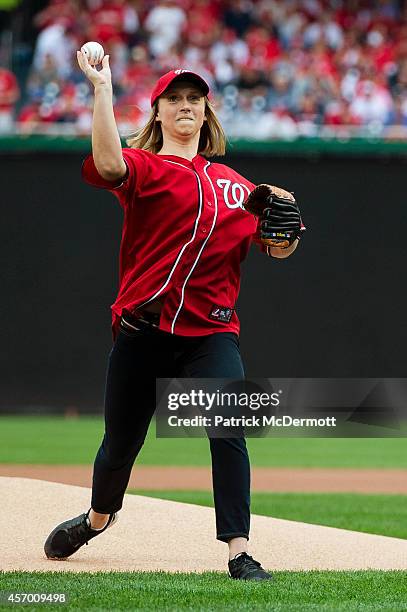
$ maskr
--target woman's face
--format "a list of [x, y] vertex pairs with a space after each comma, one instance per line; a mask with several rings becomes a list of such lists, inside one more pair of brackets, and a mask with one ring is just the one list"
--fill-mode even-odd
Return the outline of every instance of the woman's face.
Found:
[[158, 111], [156, 120], [161, 122], [164, 141], [166, 136], [180, 137], [187, 140], [194, 137], [200, 130], [205, 119], [205, 99], [203, 94], [199, 87], [192, 82], [186, 81], [172, 83], [158, 100]]

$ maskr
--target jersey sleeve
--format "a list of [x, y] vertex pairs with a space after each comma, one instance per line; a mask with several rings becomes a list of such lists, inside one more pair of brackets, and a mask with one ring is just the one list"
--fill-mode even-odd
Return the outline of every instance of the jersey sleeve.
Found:
[[[233, 180], [237, 182], [245, 188], [246, 191], [245, 200], [254, 188], [255, 189], [256, 185], [251, 181], [234, 170], [231, 170], [228, 166], [222, 165], [222, 170], [228, 172], [229, 174], [232, 172], [231, 176]], [[265, 253], [270, 256], [271, 256], [269, 249], [263, 244], [260, 238], [260, 220], [261, 219], [257, 218], [255, 231], [251, 237], [252, 242], [257, 245], [261, 252]]]
[[139, 192], [147, 173], [147, 160], [141, 149], [122, 148], [122, 155], [127, 169], [124, 177], [116, 181], [109, 181], [100, 176], [96, 168], [92, 154], [88, 155], [83, 162], [81, 172], [83, 180], [89, 184], [95, 187], [106, 189], [118, 197], [120, 203], [123, 207], [129, 204], [132, 198]]

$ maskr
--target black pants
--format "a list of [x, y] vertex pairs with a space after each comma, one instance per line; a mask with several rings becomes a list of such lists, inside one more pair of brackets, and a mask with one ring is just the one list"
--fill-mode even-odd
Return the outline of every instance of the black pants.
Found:
[[[100, 513], [109, 513], [120, 510], [133, 465], [145, 439], [155, 408], [155, 378], [243, 378], [244, 372], [239, 349], [239, 341], [236, 334], [225, 332], [199, 337], [187, 337], [172, 335], [149, 326], [144, 326], [139, 332], [120, 329], [109, 357], [105, 397], [105, 434], [94, 463], [92, 502], [93, 510]], [[210, 445], [217, 539], [225, 542], [234, 537], [249, 537], [250, 519], [250, 468], [245, 439], [241, 438], [209, 438]]]

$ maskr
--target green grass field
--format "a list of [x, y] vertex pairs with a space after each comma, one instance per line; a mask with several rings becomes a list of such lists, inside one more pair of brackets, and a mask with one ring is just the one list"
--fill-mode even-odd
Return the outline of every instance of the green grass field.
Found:
[[[374, 495], [338, 493], [273, 493], [251, 492], [251, 509], [252, 513], [284, 519], [328, 526], [357, 531], [407, 539], [407, 496], [401, 495]], [[212, 507], [213, 503], [212, 492], [200, 491], [163, 491], [129, 490], [129, 493]]]
[[[1, 416], [0, 421], [0, 463], [84, 464], [92, 464], [103, 434], [103, 421], [101, 417], [85, 417], [75, 418], [32, 416]], [[336, 439], [308, 438], [249, 438], [247, 442], [252, 466], [277, 467], [318, 467], [407, 468], [407, 438], [363, 438]], [[153, 423], [137, 462], [146, 465], [178, 465], [201, 466], [210, 465], [208, 442], [205, 438], [183, 439], [170, 439], [156, 438]]]
[[[317, 572], [275, 572], [275, 582], [262, 584], [242, 583], [230, 580], [225, 573], [171, 574], [165, 572], [89, 574], [12, 572], [0, 572], [0, 591], [48, 593], [67, 592], [70, 601], [63, 610], [147, 610], [174, 611], [245, 610], [297, 612], [309, 611], [368, 612], [407, 611], [407, 573], [399, 571]], [[407, 496], [397, 495], [317, 494], [284, 493], [252, 493], [252, 513], [407, 538]], [[99, 417], [72, 418], [33, 416], [2, 416], [0, 420], [0, 463], [81, 464], [92, 464], [103, 434], [103, 420]], [[281, 467], [407, 468], [407, 440], [402, 438], [384, 439], [368, 439], [252, 438], [247, 440], [252, 466]], [[153, 424], [137, 462], [144, 465], [203, 466], [211, 465], [207, 439], [156, 439]], [[212, 506], [212, 493], [189, 491], [134, 491], [134, 493]], [[43, 610], [45, 606], [0, 605], [1, 610]]]
[[[369, 571], [361, 572], [276, 572], [274, 582], [252, 583], [233, 581], [224, 574], [217, 573], [191, 574], [167, 574], [163, 572], [145, 573], [76, 574], [62, 573], [14, 573], [0, 574], [0, 590], [5, 591], [39, 593], [66, 593], [69, 598], [69, 604], [57, 608], [64, 610], [155, 610], [164, 611], [190, 610], [196, 612], [213, 610], [276, 611], [293, 612], [334, 610], [343, 612], [400, 611], [407, 609], [407, 585], [406, 574], [400, 571], [382, 572]], [[9, 606], [5, 609], [13, 610], [44, 609], [45, 606]], [[48, 609], [56, 608], [48, 604]]]

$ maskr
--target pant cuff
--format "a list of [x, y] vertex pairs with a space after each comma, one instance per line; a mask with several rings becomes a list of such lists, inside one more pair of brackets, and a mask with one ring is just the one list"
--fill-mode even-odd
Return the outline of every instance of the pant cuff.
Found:
[[94, 512], [102, 514], [111, 514], [120, 511], [122, 507], [122, 505], [118, 506], [116, 505], [115, 507], [108, 509], [103, 509], [100, 507], [96, 507], [92, 504], [91, 503], [91, 508]]
[[217, 534], [216, 539], [226, 543], [233, 538], [239, 537], [243, 537], [249, 540], [249, 536], [247, 533], [243, 532], [237, 532], [233, 533]]

